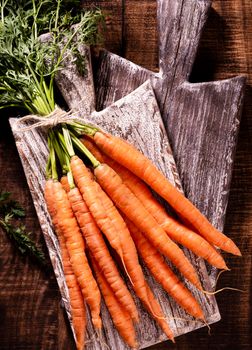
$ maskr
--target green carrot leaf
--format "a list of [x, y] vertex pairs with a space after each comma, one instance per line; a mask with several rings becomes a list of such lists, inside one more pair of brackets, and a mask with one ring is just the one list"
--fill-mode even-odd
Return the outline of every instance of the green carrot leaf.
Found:
[[[26, 109], [30, 113], [45, 116], [55, 110], [54, 91], [54, 82], [55, 74], [63, 67], [64, 61], [68, 59], [70, 52], [72, 61], [76, 66], [81, 74], [85, 74], [85, 59], [80, 52], [81, 44], [96, 44], [101, 42], [100, 29], [105, 21], [100, 10], [82, 12], [79, 1], [58, 0], [54, 1], [44, 0], [11, 1], [0, 0], [0, 109], [9, 106], [13, 106]], [[50, 33], [45, 41], [44, 33]]]
[[4, 201], [8, 199], [9, 199], [9, 198], [11, 194], [10, 192], [4, 191], [0, 191], [0, 202]]
[[25, 255], [29, 255], [36, 259], [40, 263], [38, 264], [46, 265], [46, 260], [43, 251], [38, 247], [36, 245], [30, 237], [31, 233], [27, 232], [25, 225], [21, 224], [17, 224], [13, 223], [14, 219], [19, 219], [25, 217], [25, 212], [21, 205], [16, 201], [10, 199], [10, 192], [0, 191], [0, 226], [6, 233], [8, 237], [13, 243], [15, 247], [19, 250], [21, 254]]

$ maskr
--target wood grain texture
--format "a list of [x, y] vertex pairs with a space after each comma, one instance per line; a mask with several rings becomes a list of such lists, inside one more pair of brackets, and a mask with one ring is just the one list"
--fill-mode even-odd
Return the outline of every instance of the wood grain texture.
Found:
[[[70, 54], [64, 64], [69, 68], [64, 70], [59, 71], [56, 78], [56, 82], [60, 90], [62, 95], [65, 100], [70, 99], [73, 101], [72, 106], [72, 110], [78, 110], [79, 101], [82, 101], [82, 111], [84, 115], [88, 115], [94, 110], [95, 106], [95, 100], [92, 69], [91, 64], [90, 50], [89, 47], [83, 46], [79, 47], [80, 52], [86, 59], [86, 69], [84, 74], [85, 78], [84, 83], [80, 81], [79, 76], [76, 71], [77, 70], [71, 59], [72, 56]], [[64, 85], [61, 84], [61, 81], [64, 81]], [[79, 84], [81, 84], [81, 89], [79, 88]], [[72, 86], [77, 86], [73, 89]]]
[[86, 9], [93, 9], [97, 7], [102, 8], [103, 12], [107, 17], [110, 23], [106, 32], [105, 41], [106, 47], [109, 47], [114, 53], [121, 54], [124, 48], [123, 42], [124, 22], [125, 18], [124, 13], [124, 1], [120, 0], [99, 0], [95, 1], [91, 0], [82, 0], [81, 3]]
[[[198, 82], [229, 78], [239, 74], [247, 74], [248, 76], [243, 114], [241, 122], [226, 220], [225, 231], [236, 241], [243, 251], [243, 258], [239, 259], [226, 255], [227, 260], [232, 272], [222, 275], [219, 286], [231, 285], [245, 289], [245, 293], [227, 292], [216, 295], [222, 316], [222, 321], [212, 326], [211, 338], [203, 328], [178, 338], [175, 345], [165, 343], [152, 347], [153, 350], [175, 349], [184, 350], [192, 350], [196, 348], [204, 350], [226, 349], [230, 350], [249, 350], [252, 346], [251, 332], [252, 318], [251, 308], [252, 242], [252, 155], [251, 151], [252, 127], [252, 6], [251, 0], [215, 0], [206, 25], [190, 81]], [[60, 299], [57, 286], [52, 271], [49, 272], [49, 277], [40, 272], [39, 268], [31, 264], [28, 259], [22, 259], [11, 247], [9, 242], [1, 232], [1, 250], [0, 327], [0, 348], [6, 350], [18, 349], [23, 350], [43, 349], [47, 350], [56, 349], [63, 350], [75, 349], [71, 333], [59, 303]], [[0, 145], [0, 187], [10, 189], [26, 208], [27, 212], [26, 221], [28, 228], [39, 241], [44, 243], [22, 169], [7, 122], [7, 113], [1, 112]], [[141, 42], [141, 51], [133, 47], [132, 61], [142, 65], [141, 58], [146, 51], [146, 68], [154, 70], [158, 64], [157, 42], [148, 40]], [[121, 28], [117, 27], [122, 20], [121, 11], [117, 13], [113, 6], [119, 6], [122, 1], [96, 1], [104, 8], [111, 12], [113, 30], [120, 32]], [[141, 22], [133, 21], [129, 18], [123, 18], [135, 38], [142, 35], [146, 29]], [[112, 37], [106, 48], [120, 54], [121, 43], [119, 43], [120, 36]], [[150, 4], [156, 5], [154, 0], [138, 0], [143, 5], [138, 7], [136, 16], [147, 15], [146, 10]], [[156, 29], [155, 23], [151, 29], [148, 22], [148, 31], [154, 33]]]

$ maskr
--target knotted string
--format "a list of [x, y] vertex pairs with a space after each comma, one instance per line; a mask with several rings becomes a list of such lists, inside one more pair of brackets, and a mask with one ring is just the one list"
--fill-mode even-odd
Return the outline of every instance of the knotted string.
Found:
[[[48, 129], [53, 127], [59, 124], [66, 123], [70, 123], [74, 121], [81, 122], [82, 124], [89, 121], [86, 121], [77, 116], [80, 114], [78, 112], [74, 112], [71, 110], [67, 112], [56, 106], [55, 110], [48, 115], [43, 117], [43, 116], [36, 115], [30, 114], [32, 115], [27, 115], [21, 118], [17, 119], [13, 127], [14, 131], [19, 133], [29, 131], [39, 127], [41, 128]], [[24, 122], [28, 122], [30, 121], [34, 121], [34, 123], [29, 125], [20, 127], [20, 126]]]

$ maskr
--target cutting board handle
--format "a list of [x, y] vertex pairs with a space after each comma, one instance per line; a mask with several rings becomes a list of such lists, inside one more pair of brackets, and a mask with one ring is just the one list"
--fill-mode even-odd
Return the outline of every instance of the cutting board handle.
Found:
[[187, 80], [192, 68], [199, 43], [202, 30], [208, 16], [208, 12], [211, 5], [211, 0], [157, 0], [157, 18], [159, 38], [159, 61], [160, 75], [169, 79], [182, 81]]

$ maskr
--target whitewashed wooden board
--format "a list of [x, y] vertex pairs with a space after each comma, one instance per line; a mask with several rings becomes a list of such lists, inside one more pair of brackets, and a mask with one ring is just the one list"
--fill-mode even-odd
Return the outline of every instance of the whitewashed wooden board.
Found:
[[[61, 72], [58, 78], [58, 84], [69, 106], [76, 111], [80, 109], [80, 116], [96, 124], [115, 135], [120, 136], [132, 143], [147, 156], [152, 160], [174, 185], [181, 189], [181, 186], [175, 164], [157, 103], [149, 80], [130, 94], [100, 112], [94, 111], [94, 95], [93, 82], [90, 64], [85, 77], [79, 76], [74, 67], [68, 64], [66, 69]], [[23, 165], [27, 180], [50, 255], [64, 303], [70, 318], [67, 288], [64, 279], [57, 240], [55, 236], [43, 197], [43, 189], [45, 181], [45, 168], [48, 152], [46, 144], [46, 135], [42, 130], [36, 129], [22, 133], [15, 132], [16, 119], [11, 119], [10, 122], [14, 135], [18, 151]], [[169, 320], [170, 325], [176, 336], [183, 334], [203, 326], [202, 322], [196, 322], [189, 316], [154, 282], [152, 278], [144, 268], [148, 281]], [[114, 328], [105, 306], [102, 305], [102, 317], [104, 326], [102, 342], [97, 341], [94, 336], [94, 331], [89, 321], [88, 328], [88, 338], [87, 349], [104, 349], [103, 341], [107, 343], [111, 349], [125, 349], [126, 347]], [[140, 310], [141, 322], [136, 328], [140, 348], [144, 348], [166, 339], [166, 337], [155, 323], [143, 309], [137, 299], [136, 301]], [[220, 316], [215, 298], [211, 296], [207, 296], [199, 292], [189, 284], [185, 282], [202, 306], [208, 323], [210, 324], [219, 320]], [[193, 254], [185, 250], [185, 252], [197, 270], [205, 290], [211, 289], [211, 282], [203, 259], [196, 259]], [[179, 320], [175, 318], [181, 318], [188, 321]], [[81, 91], [85, 91], [85, 96]]]
[[[189, 79], [203, 30], [212, 1], [208, 0], [157, 0], [157, 16], [159, 60], [159, 72], [154, 72], [146, 69], [126, 59], [107, 51], [101, 51], [96, 63], [95, 79], [97, 110], [104, 109], [112, 103], [134, 90], [149, 78], [155, 93], [183, 187], [187, 196], [215, 227], [222, 231], [224, 227], [225, 218], [233, 167], [241, 114], [245, 90], [245, 76], [238, 76], [220, 81], [216, 81], [197, 83], [190, 83]], [[98, 6], [103, 1], [97, 1]], [[220, 39], [223, 33], [219, 33]]]

